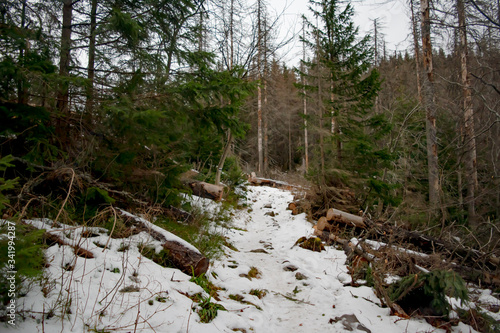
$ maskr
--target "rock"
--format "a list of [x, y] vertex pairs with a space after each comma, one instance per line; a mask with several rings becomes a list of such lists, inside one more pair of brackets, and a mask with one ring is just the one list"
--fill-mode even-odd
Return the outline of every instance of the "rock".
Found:
[[295, 274], [295, 278], [298, 280], [304, 280], [308, 279], [307, 276], [306, 276], [303, 274], [299, 272], [298, 272]]
[[255, 253], [261, 253], [268, 254], [268, 252], [266, 250], [262, 249], [253, 249], [255, 250], [251, 250], [250, 252]]
[[286, 271], [289, 271], [293, 272], [299, 269], [295, 266], [293, 265], [289, 265], [287, 267], [286, 265], [283, 269]]
[[369, 333], [371, 333], [371, 331], [362, 324], [361, 324], [357, 318], [354, 314], [345, 314], [344, 316], [338, 317], [329, 320], [329, 324], [334, 324], [338, 322], [342, 323], [343, 326], [346, 331], [353, 331], [357, 330], [362, 331]]

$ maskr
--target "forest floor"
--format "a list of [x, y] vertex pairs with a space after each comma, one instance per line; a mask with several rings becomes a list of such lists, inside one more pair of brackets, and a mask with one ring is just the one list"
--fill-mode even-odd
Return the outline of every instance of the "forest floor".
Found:
[[[162, 332], [315, 332], [445, 332], [418, 318], [404, 319], [390, 315], [390, 309], [383, 307], [371, 287], [351, 287], [344, 251], [328, 246], [322, 252], [314, 252], [294, 245], [299, 238], [313, 235], [312, 225], [303, 214], [293, 216], [286, 208], [295, 195], [289, 191], [268, 187], [249, 187], [246, 193], [246, 209], [232, 211], [229, 223], [219, 230], [233, 246], [225, 248], [225, 255], [211, 263], [207, 276], [209, 281], [219, 289], [211, 299], [200, 286], [190, 281], [191, 277], [173, 268], [165, 268], [140, 255], [137, 245], [150, 244], [159, 245], [144, 232], [122, 239], [110, 239], [98, 229], [92, 238], [79, 237], [80, 230], [73, 228], [66, 231], [68, 238], [78, 240], [79, 244], [95, 254], [93, 260], [76, 257], [69, 246], [54, 245], [45, 250], [50, 265], [46, 270], [43, 283], [32, 284], [25, 296], [18, 299], [18, 309], [23, 308], [25, 320], [18, 319], [15, 327], [0, 323], [1, 332]], [[215, 213], [221, 204], [204, 199], [194, 199], [193, 204]], [[475, 290], [482, 303], [500, 304], [489, 290]], [[217, 311], [217, 316], [210, 323], [201, 323], [200, 315]], [[452, 332], [476, 332], [470, 327], [462, 323], [452, 328]], [[41, 228], [51, 229], [49, 220], [30, 221]], [[100, 246], [109, 240], [106, 250]]]

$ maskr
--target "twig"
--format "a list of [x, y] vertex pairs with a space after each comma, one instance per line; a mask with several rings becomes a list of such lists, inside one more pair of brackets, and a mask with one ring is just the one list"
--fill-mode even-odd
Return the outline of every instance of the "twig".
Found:
[[74, 169], [70, 168], [68, 169], [71, 170], [72, 174], [72, 176], [69, 188], [67, 194], [67, 195], [56, 217], [54, 220], [54, 225], [58, 224], [57, 223], [57, 221], [67, 202], [71, 193], [71, 191], [73, 183], [75, 177], [75, 173]]
[[189, 313], [187, 326], [186, 333], [189, 333], [189, 325], [192, 312], [192, 309], [194, 302], [193, 300], [189, 310]]
[[116, 211], [111, 205], [110, 208], [113, 212], [114, 216], [114, 220], [112, 228], [109, 235], [106, 243], [102, 251], [103, 253], [107, 248], [114, 230], [116, 225], [117, 220], [117, 216]]

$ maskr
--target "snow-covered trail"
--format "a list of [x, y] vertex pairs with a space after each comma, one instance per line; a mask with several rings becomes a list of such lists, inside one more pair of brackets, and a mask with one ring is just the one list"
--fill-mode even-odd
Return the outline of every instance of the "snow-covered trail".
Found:
[[[222, 230], [237, 250], [225, 249], [226, 255], [212, 263], [207, 275], [211, 282], [220, 288], [219, 301], [211, 300], [224, 306], [227, 311], [219, 311], [217, 316], [211, 323], [201, 323], [198, 315], [193, 309], [197, 304], [186, 296], [201, 293], [208, 297], [201, 287], [190, 281], [191, 277], [173, 268], [165, 268], [142, 256], [139, 250], [147, 244], [161, 248], [161, 243], [151, 238], [148, 233], [142, 232], [125, 239], [112, 238], [100, 228], [92, 228], [92, 236], [82, 236], [83, 227], [68, 227], [67, 231], [54, 229], [50, 220], [33, 220], [28, 222], [38, 227], [56, 232], [68, 242], [77, 243], [93, 253], [94, 259], [76, 257], [71, 246], [54, 244], [45, 251], [49, 265], [42, 280], [32, 284], [25, 294], [16, 301], [26, 320], [18, 319], [15, 327], [0, 323], [0, 332], [48, 332], [109, 332], [182, 333], [253, 332], [261, 333], [328, 332], [370, 332], [374, 333], [427, 332], [443, 332], [418, 319], [404, 320], [389, 315], [389, 309], [380, 307], [380, 303], [371, 288], [343, 286], [351, 281], [345, 263], [345, 253], [329, 246], [323, 252], [313, 252], [294, 245], [300, 237], [312, 235], [313, 230], [304, 213], [294, 216], [286, 209], [294, 195], [288, 191], [267, 187], [248, 187], [246, 210], [235, 211], [229, 227]], [[217, 208], [220, 203], [199, 199], [192, 203], [210, 211]], [[475, 332], [462, 324], [453, 328], [453, 332]], [[253, 266], [260, 272], [260, 276], [249, 279], [248, 274]], [[256, 294], [262, 292], [260, 299]]]
[[[439, 331], [422, 320], [400, 320], [396, 317], [389, 316], [389, 309], [380, 307], [380, 302], [371, 288], [365, 287], [354, 288], [343, 286], [351, 280], [347, 272], [345, 253], [328, 246], [323, 252], [314, 252], [293, 245], [300, 237], [312, 235], [312, 225], [306, 219], [304, 214], [294, 216], [286, 209], [293, 196], [290, 192], [268, 187], [250, 187], [248, 193], [249, 210], [241, 212], [234, 222], [234, 229], [229, 232], [229, 239], [239, 251], [228, 250], [228, 257], [215, 263], [211, 270], [216, 273], [217, 279], [213, 282], [226, 290], [220, 292], [221, 302], [230, 312], [241, 310], [239, 315], [246, 323], [240, 328], [257, 332], [343, 332], [347, 331], [372, 332], [422, 332]], [[247, 301], [257, 305], [262, 311], [251, 305], [243, 306], [232, 301], [228, 303], [229, 295], [241, 295]], [[256, 267], [261, 274], [260, 278], [249, 279], [243, 275], [248, 273], [251, 267]], [[266, 295], [260, 299], [249, 293], [254, 289], [266, 291]], [[225, 315], [223, 313], [214, 321], [214, 325], [223, 325]]]

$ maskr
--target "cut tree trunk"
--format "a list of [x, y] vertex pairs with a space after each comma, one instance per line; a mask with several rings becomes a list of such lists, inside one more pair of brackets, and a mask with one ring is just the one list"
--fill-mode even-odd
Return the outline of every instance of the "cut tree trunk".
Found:
[[209, 264], [209, 259], [202, 255], [198, 252], [193, 251], [182, 244], [174, 241], [166, 241], [162, 246], [168, 253], [170, 258], [177, 268], [178, 268], [183, 272], [188, 275], [198, 276], [204, 273], [208, 270]]
[[331, 228], [330, 224], [328, 222], [326, 217], [321, 217], [318, 221], [315, 227], [317, 228], [315, 229], [321, 232], [325, 230], [330, 230]]
[[366, 228], [363, 217], [344, 212], [340, 210], [332, 208], [331, 208], [327, 211], [326, 220], [331, 221], [342, 223], [361, 228]]
[[201, 254], [196, 248], [174, 235], [162, 229], [143, 219], [123, 211], [119, 211], [122, 215], [138, 229], [146, 232], [152, 236], [156, 240], [162, 242], [162, 246], [168, 253], [170, 258], [176, 267], [186, 274], [197, 276], [207, 272], [209, 265], [209, 259]]
[[65, 245], [72, 247], [74, 250], [75, 255], [76, 255], [83, 258], [92, 259], [94, 258], [94, 254], [90, 251], [83, 248], [78, 245], [74, 245], [67, 241], [63, 239], [59, 236], [55, 234], [48, 232], [43, 233], [43, 238], [46, 243], [53, 244], [57, 243], [58, 244], [62, 246]]
[[217, 201], [221, 200], [223, 195], [224, 189], [223, 185], [216, 185], [200, 181], [194, 180], [187, 180], [186, 183], [192, 190], [194, 195], [205, 198], [211, 199]]

